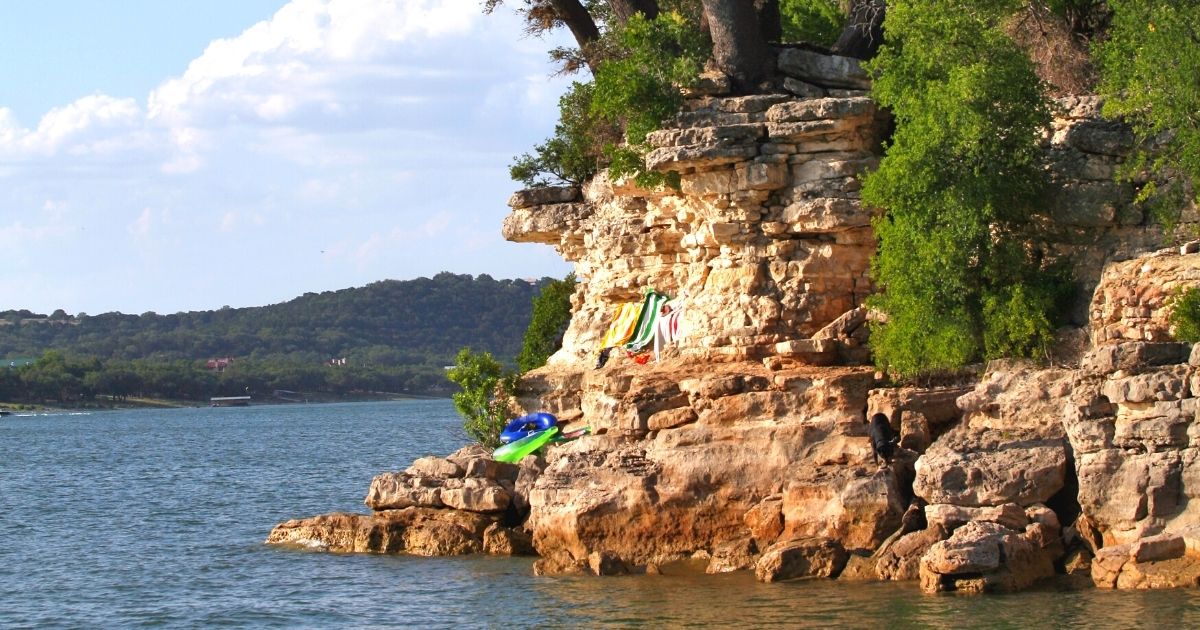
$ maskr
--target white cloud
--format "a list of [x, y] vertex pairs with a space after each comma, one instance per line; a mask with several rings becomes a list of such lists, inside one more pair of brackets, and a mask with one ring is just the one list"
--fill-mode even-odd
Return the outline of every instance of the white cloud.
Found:
[[[196, 307], [255, 301], [224, 294], [207, 300], [208, 283], [228, 291], [228, 284], [205, 279], [253, 268], [263, 273], [262, 282], [247, 284], [246, 292], [270, 284], [281, 297], [381, 279], [473, 269], [504, 275], [540, 275], [539, 270], [500, 271], [529, 264], [498, 237], [499, 222], [511, 185], [505, 176], [508, 159], [543, 138], [552, 127], [561, 80], [548, 81], [545, 50], [558, 42], [524, 38], [520, 19], [505, 11], [484, 17], [476, 0], [293, 0], [271, 17], [230, 38], [213, 41], [179, 76], [168, 78], [142, 100], [94, 94], [49, 111], [30, 129], [0, 107], [0, 220], [0, 243], [35, 238], [74, 238], [76, 245], [61, 256], [72, 286], [88, 292], [116, 277], [129, 279], [121, 296], [96, 288], [93, 296], [51, 305], [76, 310], [174, 311], [185, 306], [163, 300], [203, 300]], [[16, 282], [20, 270], [0, 268], [0, 286]], [[464, 230], [487, 235], [470, 248], [462, 248]], [[528, 258], [543, 266], [548, 257], [532, 252]], [[501, 250], [503, 260], [486, 259]], [[26, 210], [20, 223], [14, 209]]]
[[153, 212], [149, 207], [143, 209], [138, 218], [128, 225], [127, 231], [136, 238], [145, 238], [150, 234], [153, 222]]

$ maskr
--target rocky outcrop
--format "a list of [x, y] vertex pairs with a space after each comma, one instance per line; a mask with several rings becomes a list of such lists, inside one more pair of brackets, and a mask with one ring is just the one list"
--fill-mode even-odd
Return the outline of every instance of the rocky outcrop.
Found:
[[[504, 225], [512, 240], [548, 243], [574, 263], [581, 280], [562, 350], [522, 382], [521, 404], [586, 422], [602, 433], [554, 453], [529, 492], [530, 522], [542, 572], [587, 570], [593, 553], [613, 554], [630, 568], [706, 553], [715, 572], [792, 540], [831, 539], [860, 559], [874, 553], [875, 573], [885, 579], [913, 579], [926, 567], [928, 589], [1022, 589], [1063, 555], [1062, 529], [1054, 509], [1074, 521], [1075, 450], [1062, 417], [1079, 377], [1073, 369], [997, 363], [975, 388], [876, 389], [869, 372], [822, 366], [865, 364], [868, 312], [860, 305], [872, 290], [866, 270], [872, 252], [871, 211], [858, 199], [859, 174], [875, 166], [886, 121], [862, 92], [866, 79], [855, 61], [790, 49], [779, 58], [786, 94], [694, 98], [671, 126], [650, 136], [649, 167], [679, 174], [680, 189], [647, 190], [601, 177], [585, 186], [577, 199], [567, 190], [538, 206], [522, 198]], [[1073, 263], [1081, 296], [1090, 296], [1106, 262], [1133, 256], [1162, 236], [1132, 203], [1132, 186], [1111, 179], [1133, 142], [1126, 127], [1100, 119], [1096, 98], [1067, 100], [1046, 142], [1053, 192], [1029, 229], [1046, 260]], [[597, 369], [594, 354], [616, 304], [636, 300], [648, 286], [675, 297], [687, 333], [651, 365], [640, 365], [619, 353]], [[865, 436], [864, 413], [884, 413], [900, 436], [900, 452], [892, 466], [874, 465]], [[912, 493], [926, 500], [930, 529], [898, 532]], [[966, 571], [948, 558], [1008, 549], [985, 571]], [[1090, 311], [1084, 297], [1073, 319], [1084, 324]]]
[[686, 336], [670, 349], [693, 360], [732, 361], [780, 355], [831, 362], [839, 359], [839, 347], [862, 348], [862, 338], [853, 336], [864, 317], [815, 342], [813, 335], [859, 305], [871, 289], [866, 270], [874, 247], [868, 210], [860, 203], [858, 175], [876, 164], [884, 121], [863, 91], [865, 77], [856, 61], [797, 50], [785, 53], [783, 69], [814, 88], [810, 97], [781, 94], [692, 99], [673, 124], [648, 136], [654, 149], [646, 158], [651, 168], [680, 174], [680, 189], [646, 190], [600, 177], [583, 188], [581, 201], [565, 202], [571, 191], [549, 195], [550, 201], [536, 206], [531, 194], [518, 194], [502, 231], [509, 240], [553, 244], [566, 259], [574, 261], [580, 282], [572, 322], [554, 363], [589, 366], [615, 305], [637, 299], [648, 286], [681, 299]]
[[487, 450], [477, 446], [468, 446], [445, 458], [430, 456], [417, 459], [405, 472], [380, 473], [372, 481], [365, 502], [373, 510], [372, 514], [336, 513], [284, 522], [271, 531], [266, 542], [342, 553], [403, 553], [426, 556], [483, 553], [498, 555], [527, 555], [533, 553], [532, 538], [524, 527], [511, 527], [516, 487], [521, 467], [492, 460]]
[[[1197, 365], [1189, 346], [1168, 341], [1165, 304], [1175, 287], [1200, 283], [1196, 257], [1165, 253], [1124, 263], [1162, 237], [1133, 202], [1133, 185], [1111, 179], [1133, 142], [1126, 127], [1100, 119], [1097, 99], [1069, 98], [1045, 143], [1052, 189], [1028, 231], [1045, 261], [1072, 264], [1080, 297], [1073, 323], [1093, 325], [1060, 336], [1090, 351], [1054, 352], [1059, 367], [996, 361], [971, 387], [889, 388], [869, 365], [868, 262], [875, 249], [870, 210], [859, 199], [860, 174], [876, 166], [888, 121], [865, 95], [866, 77], [856, 61], [793, 48], [780, 54], [783, 93], [728, 97], [719, 80], [707, 82], [668, 127], [650, 135], [649, 167], [678, 174], [680, 187], [649, 190], [601, 176], [583, 186], [529, 190], [515, 194], [502, 233], [511, 241], [550, 244], [575, 265], [579, 283], [562, 349], [521, 381], [518, 404], [592, 427], [592, 434], [512, 466], [495, 463], [483, 451], [466, 449], [447, 458], [421, 458], [405, 471], [377, 475], [366, 498], [374, 515], [331, 515], [279, 525], [270, 540], [347, 551], [538, 553], [535, 573], [652, 574], [666, 561], [707, 559], [709, 573], [752, 569], [763, 582], [813, 576], [918, 581], [925, 591], [985, 592], [1024, 589], [1060, 566], [1091, 571], [1096, 584], [1121, 588], [1193, 584], [1197, 475]], [[599, 365], [596, 352], [616, 305], [638, 300], [649, 287], [670, 295], [682, 315], [683, 335], [649, 361], [617, 351]], [[900, 441], [892, 462], [874, 460], [864, 419], [875, 412], [887, 416]]]

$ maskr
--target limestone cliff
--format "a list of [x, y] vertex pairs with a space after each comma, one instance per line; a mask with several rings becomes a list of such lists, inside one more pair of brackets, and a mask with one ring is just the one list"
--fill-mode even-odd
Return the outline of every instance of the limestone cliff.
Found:
[[[522, 381], [518, 399], [526, 411], [549, 410], [570, 426], [590, 425], [594, 433], [513, 467], [498, 466], [479, 453], [417, 463], [410, 471], [376, 476], [366, 500], [376, 515], [324, 517], [282, 524], [271, 540], [377, 551], [512, 552], [531, 541], [541, 573], [648, 571], [674, 559], [706, 559], [709, 573], [752, 568], [764, 582], [802, 576], [919, 580], [924, 590], [1013, 591], [1058, 571], [1090, 569], [1098, 585], [1157, 586], [1187, 583], [1200, 519], [1193, 512], [1197, 376], [1190, 348], [1168, 341], [1165, 300], [1175, 286], [1200, 284], [1200, 255], [1138, 257], [1163, 239], [1133, 202], [1133, 185], [1112, 179], [1133, 141], [1126, 127], [1100, 118], [1096, 98], [1069, 98], [1045, 141], [1051, 185], [1044, 206], [1029, 227], [1030, 239], [1045, 257], [1073, 264], [1080, 297], [1075, 313], [1077, 352], [1060, 352], [1058, 368], [1008, 362], [994, 363], [977, 383], [931, 389], [893, 388], [871, 369], [866, 341], [873, 212], [859, 201], [859, 176], [877, 163], [890, 122], [866, 95], [867, 79], [854, 60], [789, 49], [779, 56], [785, 94], [695, 97], [672, 124], [651, 136], [650, 166], [680, 173], [681, 189], [648, 190], [600, 177], [582, 187], [523, 190], [512, 197], [502, 233], [512, 241], [549, 244], [575, 264], [579, 283], [562, 349]], [[639, 300], [649, 287], [670, 295], [682, 313], [684, 335], [645, 365], [619, 352], [598, 367], [597, 347], [618, 304]], [[865, 418], [883, 412], [899, 435], [899, 453], [887, 464], [873, 457]], [[424, 524], [445, 521], [446, 536], [432, 538]]]

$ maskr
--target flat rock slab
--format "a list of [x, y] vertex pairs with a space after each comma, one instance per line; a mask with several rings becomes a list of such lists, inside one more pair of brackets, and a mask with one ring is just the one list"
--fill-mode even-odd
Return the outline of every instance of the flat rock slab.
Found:
[[276, 526], [269, 535], [265, 543], [297, 546], [338, 553], [404, 553], [426, 556], [457, 555], [478, 553], [484, 550], [483, 537], [487, 528], [498, 521], [498, 517], [469, 512], [411, 507], [405, 509], [384, 511], [372, 514], [334, 513], [303, 519], [290, 520]]

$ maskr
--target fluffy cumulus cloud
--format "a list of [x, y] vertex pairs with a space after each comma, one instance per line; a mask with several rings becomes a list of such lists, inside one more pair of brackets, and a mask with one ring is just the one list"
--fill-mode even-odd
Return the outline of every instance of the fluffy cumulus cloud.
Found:
[[[55, 238], [54, 260], [44, 248], [25, 248], [23, 259], [0, 270], [0, 303], [13, 307], [78, 310], [166, 311], [281, 300], [303, 292], [361, 284], [382, 278], [427, 275], [443, 270], [509, 276], [559, 274], [565, 269], [551, 251], [502, 243], [497, 230], [509, 189], [505, 168], [511, 157], [550, 133], [562, 80], [550, 80], [545, 50], [559, 43], [527, 39], [512, 14], [483, 15], [477, 2], [466, 0], [292, 0], [270, 18], [229, 39], [215, 40], [176, 77], [168, 77], [141, 100], [92, 94], [46, 112], [36, 124], [26, 125], [0, 106], [0, 240]], [[3, 288], [25, 286], [34, 272], [53, 281], [60, 270], [64, 276], [44, 299]]]

